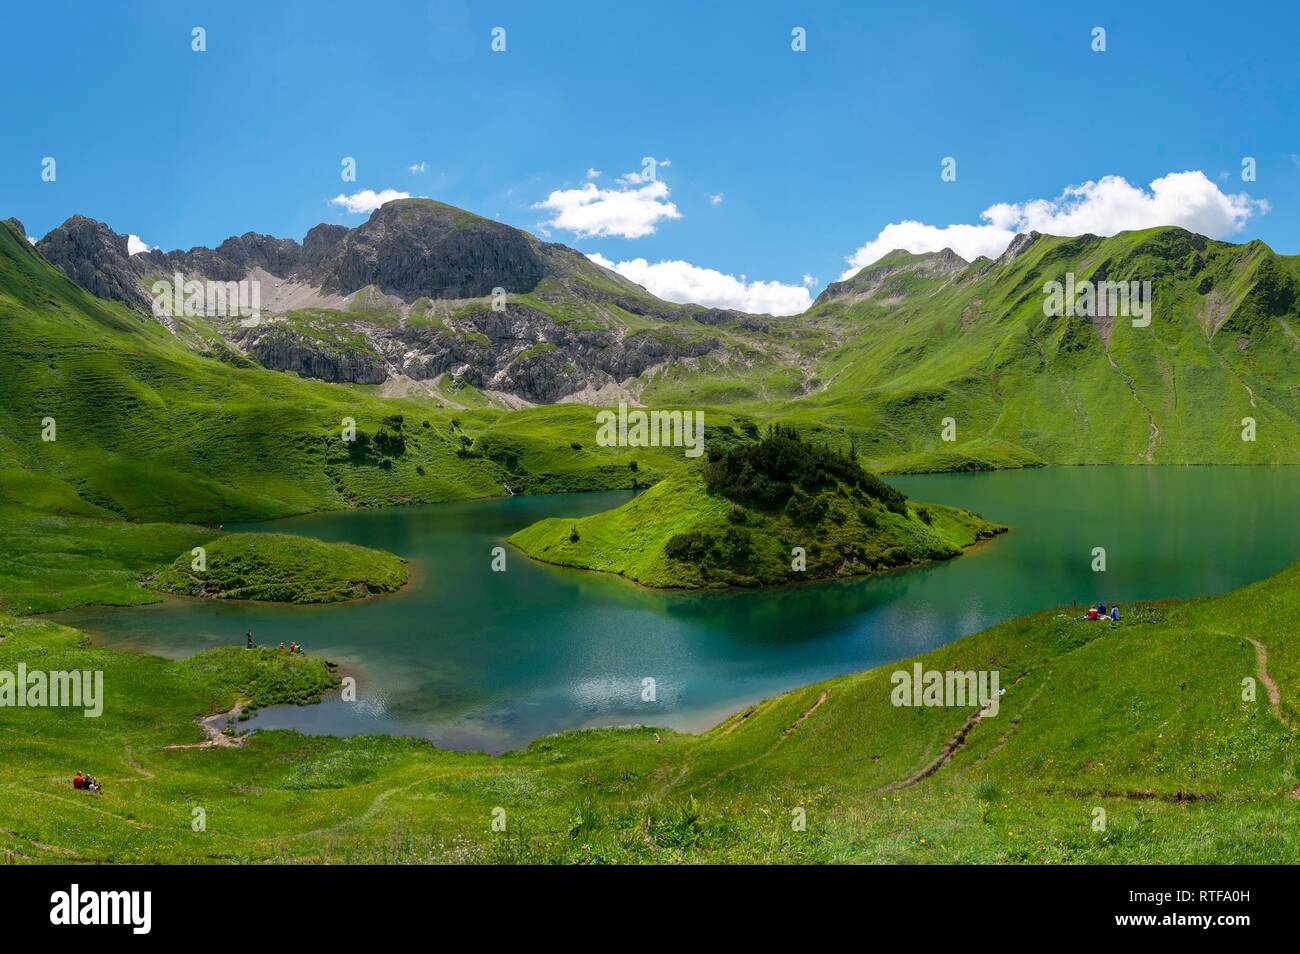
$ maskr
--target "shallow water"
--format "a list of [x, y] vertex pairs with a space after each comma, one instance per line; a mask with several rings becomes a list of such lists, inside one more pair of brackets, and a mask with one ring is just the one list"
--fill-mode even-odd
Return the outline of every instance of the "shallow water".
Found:
[[[966, 507], [1014, 529], [950, 562], [873, 578], [745, 592], [689, 593], [652, 591], [611, 576], [545, 566], [509, 549], [506, 573], [491, 572], [491, 551], [511, 532], [545, 516], [581, 516], [628, 500], [630, 492], [534, 497], [313, 515], [257, 527], [384, 548], [410, 559], [414, 582], [398, 594], [350, 604], [306, 608], [175, 599], [150, 607], [85, 609], [58, 614], [60, 620], [91, 631], [103, 644], [181, 657], [213, 644], [240, 644], [249, 625], [261, 645], [298, 640], [310, 651], [336, 660], [358, 680], [358, 702], [329, 697], [320, 705], [266, 710], [245, 726], [332, 734], [395, 733], [425, 736], [441, 746], [500, 752], [542, 735], [575, 727], [646, 723], [698, 730], [751, 701], [830, 676], [871, 667], [924, 651], [1012, 616], [1062, 603], [1214, 594], [1263, 578], [1300, 558], [1300, 470], [1293, 468], [1173, 468], [1097, 467], [894, 478], [890, 482], [917, 499]], [[1107, 572], [1092, 573], [1093, 547], [1106, 548]], [[641, 701], [645, 678], [655, 679], [656, 701]]]

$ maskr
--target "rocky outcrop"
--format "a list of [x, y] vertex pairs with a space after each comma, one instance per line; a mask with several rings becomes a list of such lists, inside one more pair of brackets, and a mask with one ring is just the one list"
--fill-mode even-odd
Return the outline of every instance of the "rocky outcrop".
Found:
[[846, 280], [829, 284], [814, 302], [814, 307], [836, 299], [858, 300], [890, 297], [907, 291], [907, 281], [917, 278], [926, 279], [941, 278], [955, 274], [968, 267], [969, 263], [950, 249], [946, 248], [936, 252], [912, 253], [897, 248], [875, 262], [862, 268]]
[[[75, 216], [45, 238], [37, 248], [83, 288], [149, 314], [151, 282], [180, 272], [186, 280], [240, 281], [252, 276], [261, 283], [262, 303], [277, 302], [257, 323], [222, 314], [206, 316], [231, 346], [266, 367], [333, 382], [374, 384], [398, 374], [422, 381], [450, 372], [479, 388], [505, 392], [533, 402], [547, 402], [637, 376], [662, 363], [705, 355], [720, 346], [710, 328], [724, 325], [749, 331], [768, 331], [768, 319], [725, 310], [669, 304], [562, 244], [543, 242], [522, 231], [431, 200], [411, 199], [387, 203], [356, 229], [324, 223], [308, 231], [302, 243], [253, 232], [228, 238], [216, 247], [127, 255], [127, 238], [90, 219]], [[631, 331], [620, 316], [629, 313], [651, 321], [653, 327]], [[508, 293], [504, 311], [489, 306], [498, 287]], [[186, 333], [184, 320], [163, 322], [178, 336]], [[511, 297], [520, 293], [537, 296], [524, 302]]]
[[347, 233], [313, 270], [313, 282], [326, 290], [347, 294], [368, 285], [410, 300], [422, 296], [459, 299], [490, 295], [498, 286], [509, 292], [531, 292], [545, 275], [544, 265], [526, 234], [510, 227], [431, 200], [406, 200], [387, 203], [375, 212], [366, 223]]
[[39, 240], [35, 248], [48, 260], [59, 268], [76, 284], [97, 297], [120, 301], [134, 308], [147, 311], [151, 303], [140, 274], [133, 266], [128, 251], [128, 237], [116, 233], [103, 223], [77, 214]]
[[1026, 233], [1018, 233], [1012, 240], [997, 261], [999, 263], [1008, 263], [1013, 261], [1026, 251], [1032, 243], [1040, 237], [1040, 233], [1033, 231]]
[[[447, 372], [478, 388], [506, 392], [536, 403], [549, 403], [593, 386], [626, 380], [667, 361], [704, 355], [720, 346], [716, 336], [667, 329], [629, 333], [625, 328], [594, 328], [558, 320], [535, 308], [515, 303], [498, 312], [486, 306], [468, 309], [453, 318], [375, 326], [360, 318], [352, 322], [340, 316], [322, 321], [319, 327], [276, 319], [232, 332], [232, 340], [266, 367], [342, 383], [379, 383], [396, 373], [414, 380], [429, 380]], [[359, 343], [341, 346], [343, 339]]]
[[316, 269], [334, 250], [350, 231], [347, 227], [322, 223], [309, 230], [304, 239], [302, 247], [302, 255], [303, 265], [310, 269]]
[[373, 384], [383, 383], [388, 376], [384, 362], [379, 355], [365, 349], [339, 349], [288, 330], [270, 329], [265, 333], [254, 337], [246, 351], [263, 366], [273, 370], [296, 372], [300, 376], [342, 383]]

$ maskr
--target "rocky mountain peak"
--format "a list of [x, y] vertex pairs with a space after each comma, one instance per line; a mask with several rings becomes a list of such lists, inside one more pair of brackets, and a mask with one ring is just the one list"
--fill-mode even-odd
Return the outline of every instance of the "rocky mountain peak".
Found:
[[841, 282], [831, 283], [818, 297], [814, 305], [839, 298], [850, 298], [854, 300], [893, 297], [907, 292], [906, 285], [910, 279], [941, 278], [965, 269], [970, 264], [949, 247], [935, 252], [913, 253], [903, 249], [895, 249]]
[[391, 201], [374, 212], [366, 223], [340, 237], [333, 250], [324, 255], [312, 274], [326, 291], [348, 294], [369, 284], [410, 301], [422, 296], [437, 298], [468, 298], [489, 295], [498, 286], [514, 292], [530, 292], [547, 273], [534, 241], [520, 230], [426, 198]]
[[82, 215], [74, 215], [37, 242], [37, 250], [48, 260], [58, 267], [75, 283], [98, 297], [122, 301], [133, 307], [148, 309], [149, 299], [128, 254], [128, 237], [114, 232], [107, 225]]
[[997, 260], [1000, 263], [1013, 261], [1018, 257], [1035, 241], [1042, 236], [1036, 231], [1029, 232], [1017, 234], [1002, 254]]

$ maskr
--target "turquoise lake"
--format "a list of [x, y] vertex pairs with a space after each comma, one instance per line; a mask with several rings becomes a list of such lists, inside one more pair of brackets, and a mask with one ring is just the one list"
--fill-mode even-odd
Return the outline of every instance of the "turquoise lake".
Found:
[[[582, 516], [629, 500], [630, 492], [510, 498], [442, 505], [308, 515], [257, 527], [388, 549], [410, 560], [413, 582], [398, 594], [355, 603], [309, 608], [172, 599], [146, 608], [89, 608], [57, 614], [58, 620], [89, 630], [100, 644], [179, 657], [219, 644], [241, 644], [250, 625], [261, 645], [298, 640], [310, 651], [335, 660], [358, 681], [358, 701], [345, 703], [334, 694], [318, 705], [265, 710], [245, 726], [331, 734], [396, 733], [423, 736], [444, 747], [502, 752], [542, 735], [573, 728], [646, 723], [698, 731], [754, 700], [834, 675], [869, 668], [928, 650], [1004, 619], [1059, 604], [1194, 596], [1219, 593], [1267, 576], [1300, 558], [1300, 470], [1293, 468], [1173, 468], [1116, 466], [890, 478], [890, 482], [915, 499], [962, 506], [1013, 529], [951, 562], [876, 577], [757, 591], [690, 593], [647, 590], [616, 577], [541, 565], [510, 549], [505, 573], [491, 571], [492, 550], [511, 533], [545, 516]], [[1107, 572], [1091, 571], [1095, 546], [1106, 548]], [[656, 701], [642, 701], [643, 679], [655, 679]]]

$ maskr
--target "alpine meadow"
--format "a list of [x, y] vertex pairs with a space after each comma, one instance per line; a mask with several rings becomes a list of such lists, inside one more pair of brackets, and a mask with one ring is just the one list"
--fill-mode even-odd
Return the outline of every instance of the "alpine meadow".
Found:
[[[589, 4], [376, 3], [361, 22], [345, 5], [141, 3], [16, 13], [17, 75], [42, 76], [71, 41], [81, 57], [7, 102], [0, 281], [0, 858], [61, 869], [54, 925], [109, 922], [74, 919], [80, 865], [271, 865], [293, 891], [296, 866], [592, 864], [1126, 866], [1115, 887], [1080, 895], [1055, 874], [980, 888], [971, 905], [1005, 887], [1057, 919], [1183, 916], [1176, 924], [1250, 924], [1251, 897], [1184, 898], [1181, 916], [1132, 888], [1183, 888], [1174, 866], [1253, 866], [1294, 864], [1300, 856], [1300, 263], [1294, 83], [1285, 67], [1295, 10], [1223, 24], [1209, 5], [1171, 7], [865, 9], [854, 4], [667, 5], [652, 14]], [[108, 124], [103, 72], [128, 61], [151, 65], [129, 128]], [[1142, 121], [1124, 132], [1044, 123], [1047, 115], [1130, 116], [1141, 102]], [[610, 78], [654, 75], [653, 94], [621, 95]], [[1215, 116], [1214, 142], [1190, 131]]]

